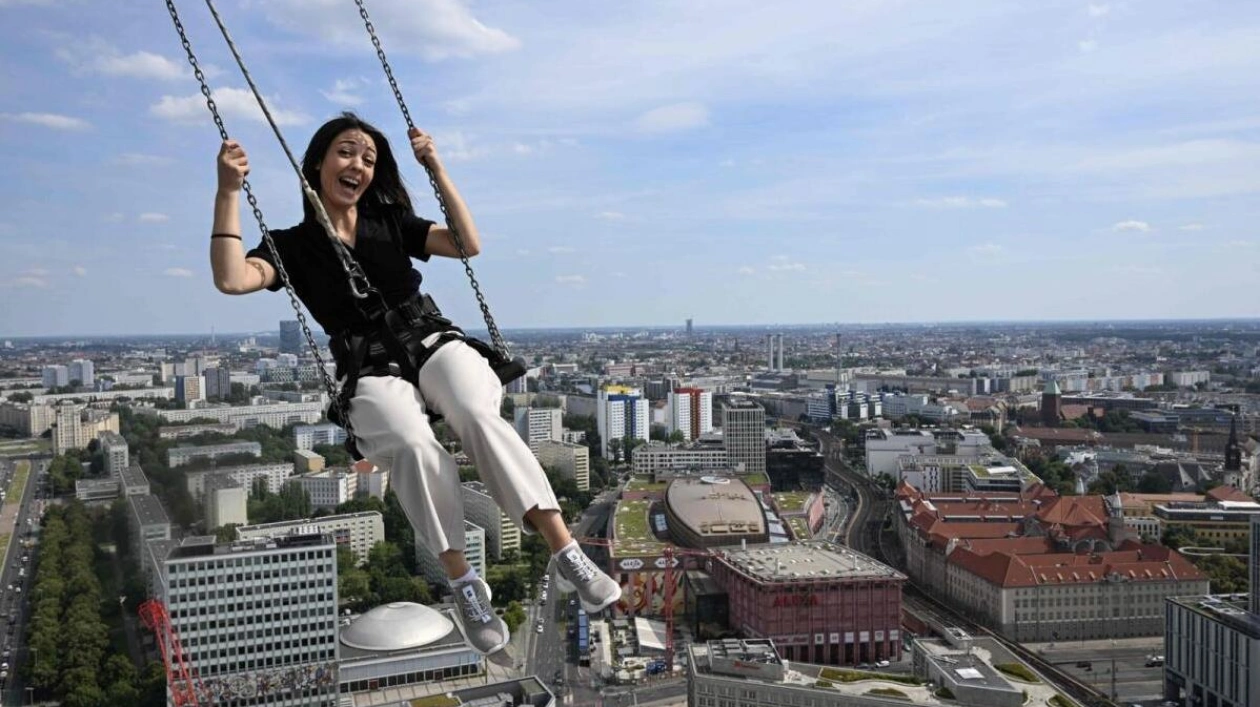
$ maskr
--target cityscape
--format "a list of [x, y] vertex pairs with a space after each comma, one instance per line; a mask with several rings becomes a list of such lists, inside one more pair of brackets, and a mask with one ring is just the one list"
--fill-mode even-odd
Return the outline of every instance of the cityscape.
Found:
[[391, 488], [390, 471], [349, 456], [343, 429], [328, 422], [320, 366], [294, 320], [267, 334], [0, 341], [0, 478], [3, 482], [3, 699], [5, 704], [288, 705], [806, 704], [835, 705], [1260, 705], [1249, 661], [1260, 635], [1260, 609], [1249, 594], [1260, 551], [1260, 505], [1255, 501], [1260, 419], [1260, 321], [706, 327], [689, 320], [676, 327], [505, 332], [528, 374], [505, 387], [501, 412], [545, 469], [573, 534], [623, 590], [618, 604], [590, 616], [557, 587], [548, 549], [504, 514], [443, 422], [434, 431], [461, 464], [467, 554], [513, 634], [508, 650], [487, 657], [471, 649], [457, 627], [442, 565], [418, 541]]
[[0, 0], [0, 142], [6, 161], [0, 220], [0, 707], [1260, 707], [1260, 130], [1260, 2], [1165, 0], [776, 0], [589, 2], [582, 0], [168, 0], [164, 3]]

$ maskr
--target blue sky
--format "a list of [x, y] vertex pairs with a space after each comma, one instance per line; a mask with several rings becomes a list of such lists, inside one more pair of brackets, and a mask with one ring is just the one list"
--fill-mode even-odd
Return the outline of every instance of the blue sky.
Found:
[[[1257, 316], [1260, 245], [1260, 3], [1165, 0], [1096, 1], [688, 0], [616, 3], [435, 0], [367, 0], [414, 117], [431, 133], [484, 233], [484, 252], [473, 263], [503, 328], [681, 323], [688, 315], [703, 324]], [[162, 3], [82, 0], [0, 0], [0, 145], [6, 157], [0, 210], [0, 336], [270, 330], [289, 310], [282, 294], [227, 298], [210, 285], [208, 250], [217, 138]], [[405, 130], [351, 0], [220, 0], [218, 6], [296, 151], [321, 121], [350, 106], [401, 141]], [[270, 226], [287, 227], [301, 216], [296, 180], [252, 103], [203, 2], [182, 0], [181, 15], [233, 133], [251, 152], [255, 190]], [[456, 260], [426, 265], [427, 283], [447, 311], [471, 327], [477, 323], [476, 307]], [[436, 211], [421, 171], [409, 162], [406, 173], [423, 215]], [[247, 218], [247, 241], [259, 237]]]

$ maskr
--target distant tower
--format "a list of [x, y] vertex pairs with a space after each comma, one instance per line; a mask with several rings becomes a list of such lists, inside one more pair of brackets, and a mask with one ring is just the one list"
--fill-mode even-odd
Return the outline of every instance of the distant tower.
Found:
[[1225, 447], [1224, 455], [1225, 457], [1224, 472], [1240, 472], [1242, 467], [1242, 459], [1241, 450], [1238, 440], [1236, 427], [1237, 423], [1237, 411], [1231, 416], [1231, 424], [1229, 437]]
[[768, 351], [767, 370], [771, 371], [775, 371], [775, 335], [770, 333], [767, 337]]
[[780, 372], [784, 371], [784, 347], [783, 334], [777, 335], [778, 341], [777, 364], [774, 369]]
[[1055, 427], [1060, 424], [1062, 398], [1061, 391], [1055, 378], [1047, 382], [1043, 392], [1041, 407], [1041, 421], [1044, 426]]
[[686, 336], [690, 338], [693, 334], [693, 318], [686, 318]]

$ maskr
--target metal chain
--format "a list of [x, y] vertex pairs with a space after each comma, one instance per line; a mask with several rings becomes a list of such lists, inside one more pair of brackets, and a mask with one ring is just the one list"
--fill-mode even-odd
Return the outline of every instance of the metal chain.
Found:
[[[275, 263], [276, 270], [311, 351], [316, 361], [324, 386], [330, 397], [331, 403], [348, 435], [353, 437], [349, 419], [341, 403], [337, 385], [329, 373], [292, 286], [283, 263], [248, 180], [243, 180], [242, 187], [259, 227], [264, 242]], [[227, 141], [229, 137], [203, 72], [193, 51], [173, 0], [166, 0], [167, 8], [193, 71], [222, 140]]]
[[[491, 340], [491, 344], [505, 359], [510, 357], [506, 344], [497, 326], [471, 266], [463, 240], [451, 217], [444, 196], [438, 186], [434, 169], [425, 160], [422, 164], [426, 172], [442, 214], [456, 247], [479, 306]], [[354, 0], [401, 112], [409, 130], [415, 127], [380, 41], [366, 9], [363, 0]]]

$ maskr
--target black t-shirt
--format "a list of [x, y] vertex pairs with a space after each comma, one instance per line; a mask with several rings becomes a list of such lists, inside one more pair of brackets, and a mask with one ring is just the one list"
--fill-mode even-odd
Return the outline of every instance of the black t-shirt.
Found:
[[[347, 277], [326, 232], [316, 223], [304, 222], [294, 227], [269, 232], [294, 290], [316, 321], [330, 334], [351, 330], [362, 330], [368, 322], [356, 307]], [[358, 220], [355, 246], [349, 250], [372, 286], [381, 292], [388, 306], [397, 305], [418, 292], [421, 276], [411, 265], [410, 258], [430, 259], [424, 248], [432, 222], [409, 214], [397, 219], [368, 218], [361, 214]], [[245, 256], [258, 258], [276, 266], [270, 250], [262, 242]], [[268, 289], [277, 292], [282, 286], [277, 267], [277, 279]]]

